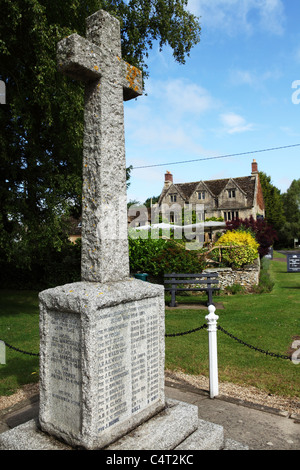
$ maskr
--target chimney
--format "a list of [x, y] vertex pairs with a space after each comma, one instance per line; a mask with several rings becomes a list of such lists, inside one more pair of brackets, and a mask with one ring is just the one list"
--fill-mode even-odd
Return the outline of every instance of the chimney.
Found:
[[257, 174], [258, 174], [258, 165], [255, 159], [253, 159], [252, 166], [252, 173], [251, 173], [252, 175]]
[[165, 186], [171, 186], [172, 183], [173, 185], [173, 176], [168, 170], [165, 174]]

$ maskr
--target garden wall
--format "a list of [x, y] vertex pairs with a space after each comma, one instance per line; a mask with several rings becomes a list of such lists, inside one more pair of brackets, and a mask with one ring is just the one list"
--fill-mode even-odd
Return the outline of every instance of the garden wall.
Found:
[[229, 267], [223, 268], [213, 267], [204, 269], [202, 273], [209, 272], [218, 272], [219, 276], [219, 285], [221, 289], [223, 289], [228, 286], [231, 286], [235, 284], [239, 284], [243, 286], [246, 290], [250, 289], [254, 286], [259, 284], [260, 266], [260, 261], [258, 257], [253, 264], [249, 265], [239, 269], [234, 269]]

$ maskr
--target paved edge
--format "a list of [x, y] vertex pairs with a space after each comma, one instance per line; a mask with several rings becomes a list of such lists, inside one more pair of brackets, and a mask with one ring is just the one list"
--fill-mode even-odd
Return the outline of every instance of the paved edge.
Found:
[[[223, 401], [250, 408], [256, 409], [256, 410], [281, 416], [289, 418], [300, 422], [300, 414], [293, 413], [264, 405], [258, 404], [253, 402], [224, 395], [219, 395], [214, 398], [215, 399]], [[189, 392], [208, 397], [209, 393], [207, 390], [201, 389], [189, 384], [177, 382], [173, 382], [166, 380], [165, 385], [166, 387], [175, 388], [179, 389], [183, 391]]]
[[[288, 418], [300, 423], [300, 414], [292, 413], [279, 409], [236, 398], [223, 395], [219, 395], [213, 399], [229, 402], [233, 404], [250, 408], [260, 411]], [[0, 433], [11, 428], [5, 423], [12, 417], [22, 413], [27, 409], [38, 405], [39, 399], [39, 394], [36, 394], [31, 397], [8, 407], [4, 409], [0, 410]], [[165, 382], [166, 387], [179, 389], [179, 390], [196, 394], [208, 398], [209, 396], [209, 391], [205, 390], [183, 382], [174, 382], [166, 379]]]

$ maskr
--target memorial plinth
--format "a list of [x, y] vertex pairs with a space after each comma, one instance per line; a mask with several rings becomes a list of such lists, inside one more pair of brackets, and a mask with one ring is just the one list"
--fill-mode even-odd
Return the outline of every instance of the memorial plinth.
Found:
[[40, 308], [41, 312], [40, 327], [41, 340], [40, 353], [42, 366], [40, 373], [40, 421], [41, 429], [60, 438], [73, 446], [81, 446], [88, 449], [101, 448], [112, 442], [161, 410], [165, 407], [164, 388], [164, 316], [163, 287], [132, 279], [112, 283], [90, 283], [84, 282], [69, 284], [45, 291], [40, 294]]

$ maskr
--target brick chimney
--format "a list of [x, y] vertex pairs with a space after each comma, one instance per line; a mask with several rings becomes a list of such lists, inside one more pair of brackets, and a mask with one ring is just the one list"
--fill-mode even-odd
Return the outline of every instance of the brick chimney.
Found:
[[165, 174], [165, 186], [171, 186], [172, 183], [173, 185], [173, 176], [168, 170]]
[[251, 174], [254, 175], [254, 174], [258, 174], [258, 165], [255, 159], [253, 159], [252, 166], [252, 170]]

